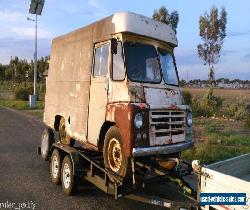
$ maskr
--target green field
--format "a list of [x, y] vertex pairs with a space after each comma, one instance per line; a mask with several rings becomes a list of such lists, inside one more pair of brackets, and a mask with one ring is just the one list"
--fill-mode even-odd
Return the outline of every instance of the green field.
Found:
[[36, 107], [32, 109], [29, 107], [29, 103], [28, 101], [12, 100], [4, 100], [0, 99], [0, 106], [14, 109], [19, 110], [26, 113], [35, 116], [39, 116], [37, 117], [42, 118], [43, 114], [44, 105], [44, 101], [37, 101], [37, 103]]
[[[183, 152], [182, 155], [183, 158], [189, 160], [199, 159], [203, 163], [210, 163], [222, 160], [242, 154], [250, 152], [250, 129], [245, 126], [243, 121], [239, 121], [227, 119], [223, 119], [219, 117], [195, 117], [193, 120], [193, 137], [195, 144], [194, 148]], [[26, 113], [37, 116], [41, 118], [43, 114], [44, 105], [44, 101], [38, 101], [36, 109], [30, 109], [27, 101], [13, 100], [4, 99], [6, 100], [0, 100], [0, 106], [12, 108], [17, 110], [21, 110]], [[234, 102], [240, 98], [245, 98], [245, 100], [250, 102], [250, 90], [219, 89], [215, 89], [215, 94], [220, 96], [224, 98], [224, 103], [229, 104]], [[191, 92], [193, 96], [201, 99], [208, 90], [204, 88], [189, 88], [184, 89]]]
[[[28, 110], [30, 109], [29, 104], [29, 102], [28, 101], [14, 100], [1, 100], [0, 98], [0, 106], [11, 108], [18, 110]], [[43, 109], [44, 107], [44, 101], [37, 101], [37, 106], [33, 109]]]
[[[195, 147], [182, 153], [183, 158], [190, 160], [197, 159], [206, 164], [226, 159], [250, 152], [250, 129], [245, 126], [245, 122], [241, 121], [242, 120], [226, 119], [218, 116], [216, 117], [195, 117], [193, 120], [193, 138], [195, 142]], [[228, 89], [214, 89], [215, 95], [223, 98], [223, 109], [229, 105], [239, 100], [243, 100], [250, 104], [250, 90]], [[184, 88], [185, 91], [189, 91], [194, 98], [202, 99], [208, 90], [207, 88]]]
[[244, 124], [238, 121], [229, 121], [224, 119], [202, 118], [194, 118], [193, 134], [193, 138], [195, 142], [195, 148], [183, 152], [182, 155], [183, 158], [189, 160], [197, 159], [206, 164], [222, 160], [233, 157], [250, 152], [250, 130], [244, 127]]

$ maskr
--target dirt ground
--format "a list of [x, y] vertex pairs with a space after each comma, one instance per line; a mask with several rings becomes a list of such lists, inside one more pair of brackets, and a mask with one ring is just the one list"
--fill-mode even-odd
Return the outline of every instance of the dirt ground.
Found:
[[[225, 105], [230, 103], [236, 100], [243, 99], [250, 103], [250, 89], [221, 89], [215, 88], [214, 91], [215, 95], [222, 97], [224, 100]], [[194, 96], [200, 98], [202, 98], [204, 94], [208, 91], [208, 88], [184, 88], [182, 89], [188, 91]]]

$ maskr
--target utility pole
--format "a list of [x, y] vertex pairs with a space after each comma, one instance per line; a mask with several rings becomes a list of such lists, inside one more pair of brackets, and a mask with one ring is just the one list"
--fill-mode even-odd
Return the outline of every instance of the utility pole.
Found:
[[30, 14], [35, 14], [36, 17], [35, 20], [28, 18], [26, 19], [30, 21], [35, 21], [35, 44], [34, 61], [34, 91], [33, 95], [30, 95], [29, 98], [29, 102], [30, 108], [34, 108], [36, 106], [37, 96], [37, 16], [40, 15], [41, 15], [45, 1], [46, 0], [31, 0], [29, 11]]
[[36, 13], [36, 18], [35, 23], [36, 21], [35, 26], [35, 45], [34, 60], [34, 94], [37, 98], [37, 15]]

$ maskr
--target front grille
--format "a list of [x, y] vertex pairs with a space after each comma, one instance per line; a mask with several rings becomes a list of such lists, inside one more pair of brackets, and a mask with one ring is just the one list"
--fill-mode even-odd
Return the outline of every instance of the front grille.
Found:
[[150, 136], [150, 146], [162, 145], [171, 143], [175, 143], [183, 141], [185, 141], [185, 113], [184, 111], [170, 110], [151, 110], [150, 113], [150, 123], [151, 127]]

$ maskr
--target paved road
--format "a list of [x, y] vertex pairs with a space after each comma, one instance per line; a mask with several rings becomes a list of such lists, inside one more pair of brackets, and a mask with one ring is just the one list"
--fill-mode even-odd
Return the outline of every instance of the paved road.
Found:
[[[49, 167], [48, 162], [45, 162], [40, 159], [36, 152], [36, 148], [40, 143], [40, 137], [43, 130], [44, 126], [38, 118], [24, 114], [20, 112], [0, 107], [0, 209], [12, 209], [26, 206], [26, 209], [33, 209], [30, 207], [35, 207], [34, 209], [112, 209], [159, 209], [155, 207], [145, 204], [143, 204], [122, 198], [116, 201], [112, 196], [107, 195], [90, 184], [85, 182], [81, 182], [77, 195], [69, 197], [63, 194], [60, 186], [54, 186], [50, 183], [49, 174]], [[13, 208], [5, 208], [6, 203], [11, 207], [12, 204]]]

